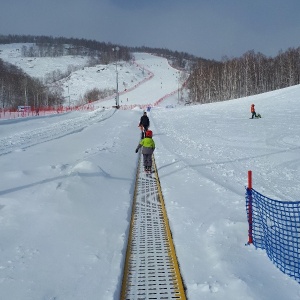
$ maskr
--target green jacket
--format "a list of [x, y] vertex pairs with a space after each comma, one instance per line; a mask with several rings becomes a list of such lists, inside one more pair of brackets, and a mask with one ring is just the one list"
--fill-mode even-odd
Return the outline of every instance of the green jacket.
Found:
[[142, 154], [152, 154], [155, 149], [155, 143], [153, 139], [148, 137], [145, 137], [145, 138], [141, 140], [137, 148], [138, 149], [142, 147], [143, 147], [142, 150]]

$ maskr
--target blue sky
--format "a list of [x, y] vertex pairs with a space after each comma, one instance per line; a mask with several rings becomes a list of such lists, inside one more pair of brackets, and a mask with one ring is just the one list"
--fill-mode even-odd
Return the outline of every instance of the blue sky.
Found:
[[250, 49], [268, 56], [274, 56], [290, 47], [300, 47], [300, 20], [299, 16], [300, 6], [300, 0], [156, 0], [14, 0], [10, 1], [5, 0], [0, 5], [0, 34], [21, 34], [58, 36], [82, 38], [114, 43], [127, 46], [147, 46], [187, 52], [204, 58], [220, 60], [223, 56], [232, 57], [239, 57]]

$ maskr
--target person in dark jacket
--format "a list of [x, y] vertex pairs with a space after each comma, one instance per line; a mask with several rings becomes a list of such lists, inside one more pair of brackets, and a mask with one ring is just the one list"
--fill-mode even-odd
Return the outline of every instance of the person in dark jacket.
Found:
[[152, 165], [152, 155], [155, 149], [155, 143], [153, 139], [152, 140], [152, 135], [153, 135], [151, 130], [147, 130], [145, 134], [145, 138], [141, 140], [135, 151], [137, 154], [139, 150], [142, 146], [143, 162], [145, 172], [150, 173], [151, 173]]
[[148, 129], [150, 125], [150, 122], [146, 112], [144, 112], [143, 115], [140, 120], [139, 127], [141, 128], [142, 132], [142, 136], [141, 138], [143, 139], [145, 135], [145, 133]]

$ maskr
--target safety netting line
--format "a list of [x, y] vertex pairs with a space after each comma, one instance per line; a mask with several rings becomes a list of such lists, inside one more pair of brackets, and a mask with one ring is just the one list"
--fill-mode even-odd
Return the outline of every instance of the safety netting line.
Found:
[[252, 188], [246, 188], [246, 208], [249, 225], [249, 238], [255, 247], [265, 250], [271, 261], [284, 273], [290, 276], [300, 283], [300, 201], [281, 201], [271, 199], [261, 194]]
[[121, 300], [132, 300], [137, 299], [141, 300], [152, 299], [186, 299], [178, 263], [165, 208], [154, 159], [153, 157], [154, 174], [144, 174], [140, 156], [136, 178], [136, 183], [132, 208], [132, 212], [129, 233], [123, 276], [121, 295]]

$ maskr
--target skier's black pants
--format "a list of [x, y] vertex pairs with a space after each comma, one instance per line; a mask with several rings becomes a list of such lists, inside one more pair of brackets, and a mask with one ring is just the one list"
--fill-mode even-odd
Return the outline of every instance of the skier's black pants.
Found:
[[252, 118], [257, 117], [256, 112], [252, 112]]
[[151, 167], [152, 165], [152, 154], [143, 154], [143, 161], [144, 167]]
[[143, 127], [143, 129], [141, 134], [141, 138], [142, 140], [145, 136], [145, 134], [148, 129], [148, 127]]

